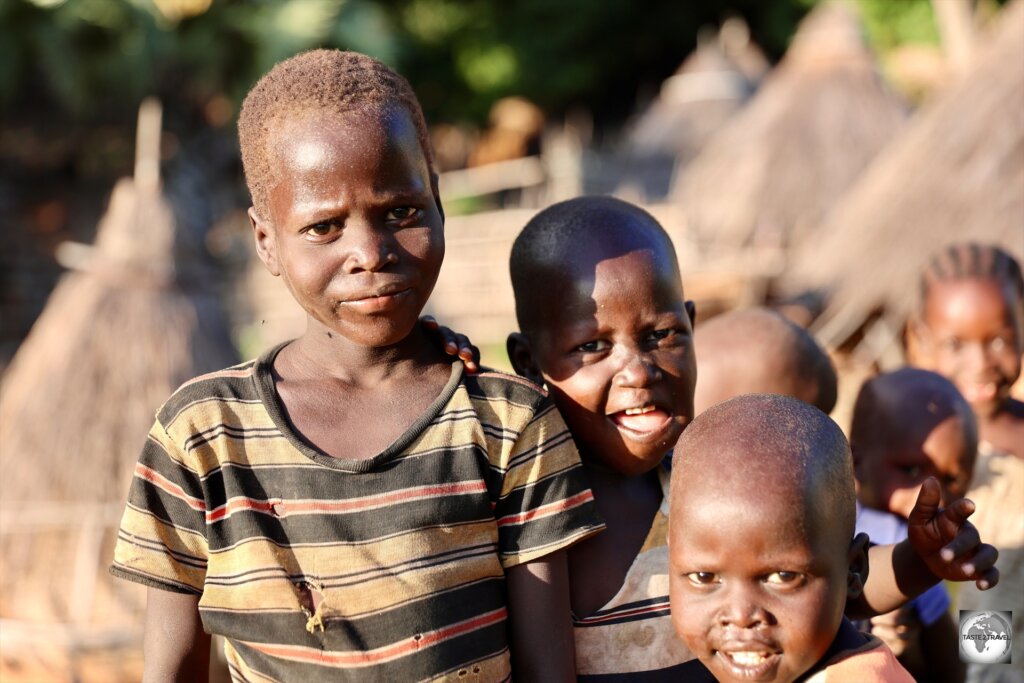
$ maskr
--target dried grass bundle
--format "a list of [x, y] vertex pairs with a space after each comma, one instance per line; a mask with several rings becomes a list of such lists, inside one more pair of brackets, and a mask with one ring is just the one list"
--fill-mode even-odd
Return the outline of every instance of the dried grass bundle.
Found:
[[782, 285], [790, 291], [818, 287], [832, 289], [830, 303], [816, 327], [825, 332], [825, 342], [836, 344], [845, 341], [872, 314], [882, 308], [891, 320], [902, 321], [917, 302], [917, 281], [927, 261], [941, 246], [955, 241], [974, 240], [1001, 244], [1020, 259], [1024, 250], [1024, 14], [1024, 1], [1018, 0], [1004, 9], [993, 34], [988, 36], [967, 73], [923, 107], [901, 135], [873, 164], [834, 208], [822, 232], [822, 241], [803, 245]]
[[111, 607], [91, 598], [105, 594], [113, 599], [120, 589], [108, 586], [104, 568], [109, 562], [109, 542], [130, 483], [132, 469], [158, 407], [179, 384], [199, 373], [229, 365], [237, 360], [226, 321], [213, 292], [192, 292], [180, 281], [183, 270], [174, 258], [174, 217], [160, 190], [158, 174], [159, 108], [140, 111], [139, 160], [134, 178], [119, 181], [99, 227], [95, 246], [76, 258], [81, 268], [63, 276], [31, 332], [17, 352], [0, 385], [0, 472], [3, 510], [0, 612], [4, 617], [39, 618], [47, 614], [58, 621], [88, 620]]
[[802, 240], [816, 229], [827, 210], [898, 129], [906, 117], [906, 106], [883, 85], [861, 34], [860, 21], [847, 4], [829, 3], [818, 6], [802, 23], [787, 54], [750, 101], [708, 143], [674, 183], [672, 197], [686, 212], [688, 230], [708, 251], [728, 251], [747, 246], [785, 246]]

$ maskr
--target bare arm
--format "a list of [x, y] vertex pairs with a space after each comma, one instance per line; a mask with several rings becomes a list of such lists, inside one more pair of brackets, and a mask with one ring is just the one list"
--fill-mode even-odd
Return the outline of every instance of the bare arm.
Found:
[[973, 581], [983, 591], [998, 583], [998, 570], [994, 567], [998, 554], [994, 547], [982, 542], [976, 529], [967, 519], [974, 510], [974, 503], [963, 498], [942, 509], [938, 481], [929, 477], [923, 484], [917, 501], [908, 521], [908, 539], [894, 545], [872, 547], [869, 551], [869, 574], [860, 600], [847, 603], [847, 614], [854, 618], [885, 613], [896, 609], [942, 579], [953, 581]]
[[575, 681], [574, 644], [570, 613], [568, 567], [565, 551], [559, 551], [535, 561], [509, 568], [506, 573], [508, 588], [509, 637], [514, 680], [541, 683]]
[[144, 646], [144, 666], [143, 683], [208, 683], [211, 639], [203, 630], [198, 609], [199, 596], [149, 588], [147, 594]]

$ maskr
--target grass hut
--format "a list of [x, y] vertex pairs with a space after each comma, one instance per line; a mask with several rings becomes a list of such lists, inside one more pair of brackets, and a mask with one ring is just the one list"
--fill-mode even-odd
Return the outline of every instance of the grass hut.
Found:
[[[198, 373], [232, 364], [236, 358], [227, 323], [212, 292], [190, 290], [198, 277], [175, 257], [175, 219], [161, 192], [159, 177], [160, 106], [151, 100], [140, 109], [135, 177], [118, 181], [92, 247], [65, 248], [59, 258], [78, 267], [62, 277], [30, 333], [13, 358], [0, 386], [0, 467], [2, 498], [0, 521], [0, 616], [3, 630], [1, 679], [19, 680], [19, 671], [58, 666], [32, 660], [62, 656], [71, 660], [89, 648], [111, 646], [140, 636], [138, 617], [143, 591], [111, 579], [105, 571], [134, 465], [158, 407], [179, 384]], [[71, 670], [62, 680], [82, 678], [81, 670]], [[116, 680], [115, 670], [105, 669], [105, 680]]]
[[818, 227], [820, 219], [906, 119], [906, 106], [883, 85], [863, 37], [860, 21], [850, 5], [834, 2], [819, 5], [801, 24], [784, 59], [768, 77], [749, 103], [709, 141], [695, 160], [685, 168], [673, 184], [672, 199], [684, 208], [689, 232], [706, 250], [730, 252], [745, 246], [785, 247], [802, 240]]
[[899, 339], [906, 316], [917, 302], [917, 280], [931, 254], [949, 242], [971, 240], [999, 243], [1019, 258], [1024, 255], [1024, 12], [1024, 2], [1019, 0], [1004, 9], [995, 29], [982, 43], [968, 71], [925, 105], [901, 134], [836, 205], [823, 227], [821, 239], [798, 251], [782, 284], [791, 292], [818, 287], [832, 292], [826, 308], [814, 326], [822, 342], [834, 346], [846, 343], [870, 321], [862, 346], [867, 359], [889, 364], [901, 361]]

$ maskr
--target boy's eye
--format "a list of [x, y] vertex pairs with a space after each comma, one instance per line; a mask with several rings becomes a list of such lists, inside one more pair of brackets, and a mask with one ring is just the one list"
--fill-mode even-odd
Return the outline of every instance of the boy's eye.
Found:
[[782, 586], [794, 586], [802, 580], [802, 574], [797, 572], [785, 571], [778, 571], [768, 574], [765, 578], [765, 582], [770, 584]]
[[397, 207], [388, 211], [385, 218], [389, 221], [406, 221], [418, 217], [419, 209], [412, 207]]
[[676, 338], [681, 336], [682, 332], [679, 328], [666, 328], [652, 331], [649, 336], [650, 339], [655, 342], [660, 342], [664, 340], [671, 341], [676, 341]]
[[952, 337], [944, 339], [940, 342], [940, 346], [944, 349], [948, 351], [959, 351], [962, 347], [962, 341], [958, 338]]
[[711, 585], [717, 582], [717, 577], [714, 573], [708, 572], [691, 572], [685, 575], [686, 577], [691, 584], [697, 586], [702, 586]]
[[989, 351], [998, 353], [1006, 349], [1009, 345], [1006, 339], [1000, 336], [992, 339], [989, 343]]
[[328, 236], [340, 228], [340, 224], [336, 221], [325, 221], [313, 224], [307, 227], [303, 231], [305, 235], [315, 238], [323, 238]]
[[920, 466], [914, 465], [909, 465], [905, 466], [901, 466], [899, 469], [903, 474], [909, 478], [917, 478], [921, 476], [922, 470]]
[[594, 340], [581, 344], [575, 348], [577, 351], [585, 353], [595, 353], [603, 351], [608, 348], [607, 342], [599, 340]]

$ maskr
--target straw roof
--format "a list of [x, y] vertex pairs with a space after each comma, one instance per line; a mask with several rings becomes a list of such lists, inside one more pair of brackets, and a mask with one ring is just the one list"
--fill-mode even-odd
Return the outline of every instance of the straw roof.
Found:
[[116, 186], [92, 247], [81, 261], [81, 270], [67, 273], [56, 287], [39, 319], [14, 357], [0, 388], [0, 438], [5, 500], [111, 501], [123, 499], [134, 463], [157, 408], [177, 385], [198, 373], [235, 362], [227, 324], [211, 293], [185, 292], [178, 281], [174, 252], [174, 217], [160, 190], [158, 177], [138, 167], [135, 179], [122, 179]]
[[901, 135], [874, 163], [834, 208], [823, 229], [822, 241], [807, 245], [795, 255], [793, 265], [782, 284], [791, 292], [806, 288], [831, 288], [833, 295], [817, 326], [827, 344], [843, 343], [872, 313], [883, 308], [890, 318], [900, 323], [917, 303], [917, 280], [929, 257], [946, 243], [969, 240], [999, 243], [1020, 258], [1024, 253], [1024, 18], [1024, 0], [1018, 0], [1003, 10], [995, 31], [984, 42], [968, 72], [923, 107]]
[[174, 259], [175, 220], [159, 186], [159, 104], [151, 103], [140, 111], [138, 161], [134, 178], [118, 181], [93, 246], [64, 250], [63, 260], [77, 263], [78, 269], [63, 275], [32, 330], [15, 355], [0, 384], [0, 470], [3, 513], [0, 528], [0, 614], [9, 617], [86, 621], [117, 618], [114, 606], [126, 601], [136, 607], [135, 594], [98, 574], [109, 561], [113, 532], [131, 480], [131, 473], [157, 408], [178, 385], [199, 373], [232, 364], [236, 359], [227, 324], [213, 293], [191, 291], [182, 280], [194, 283], [196, 273]]
[[627, 137], [627, 144], [634, 154], [669, 154], [680, 163], [685, 163], [692, 159], [707, 139], [735, 113], [754, 90], [755, 85], [724, 52], [718, 40], [704, 40], [698, 47], [662, 85], [659, 94], [644, 113], [639, 116]]
[[797, 242], [818, 226], [821, 217], [906, 119], [905, 105], [883, 86], [862, 36], [859, 20], [850, 5], [836, 2], [819, 5], [802, 23], [782, 63], [769, 75], [753, 99], [715, 135], [675, 182], [671, 197], [683, 206], [690, 231], [706, 248], [728, 250], [751, 245], [785, 245]]

